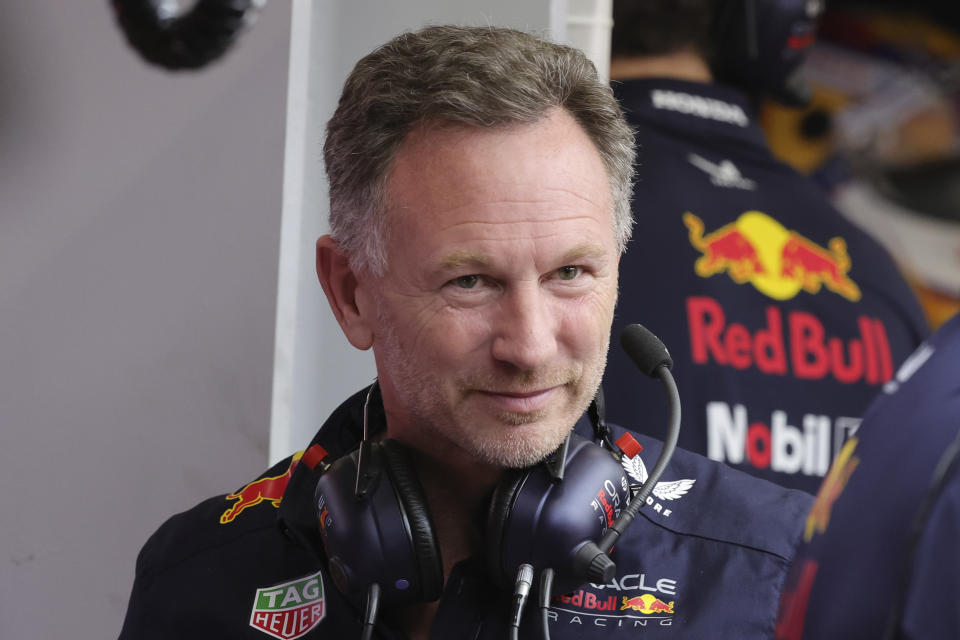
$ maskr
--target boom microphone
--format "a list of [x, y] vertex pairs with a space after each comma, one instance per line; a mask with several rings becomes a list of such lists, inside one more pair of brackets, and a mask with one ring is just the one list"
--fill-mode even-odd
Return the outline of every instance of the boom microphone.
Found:
[[672, 365], [672, 359], [663, 343], [651, 332], [641, 325], [633, 324], [626, 327], [621, 336], [621, 345], [641, 371], [652, 377], [660, 377], [667, 391], [670, 404], [670, 414], [667, 435], [660, 454], [646, 481], [602, 537], [599, 543], [588, 542], [579, 549], [574, 560], [574, 572], [593, 583], [608, 583], [615, 574], [616, 568], [608, 554], [620, 536], [632, 522], [658, 481], [669, 462], [676, 447], [680, 426], [680, 401], [675, 382], [669, 369]]
[[621, 335], [621, 346], [631, 359], [642, 372], [651, 377], [658, 378], [657, 369], [662, 366], [672, 369], [673, 361], [664, 344], [651, 332], [640, 324], [631, 324], [624, 329]]
[[[555, 456], [564, 458], [563, 465], [545, 464], [505, 471], [490, 496], [485, 524], [486, 558], [490, 579], [503, 588], [515, 585], [510, 630], [516, 636], [536, 570], [542, 572], [538, 605], [544, 637], [549, 638], [549, 603], [554, 586], [563, 593], [585, 582], [608, 584], [617, 570], [609, 554], [619, 536], [626, 530], [660, 478], [675, 449], [679, 430], [679, 396], [669, 370], [671, 360], [664, 346], [647, 330], [635, 324], [624, 333], [623, 346], [645, 374], [661, 378], [669, 392], [671, 421], [662, 450], [646, 481], [634, 494], [615, 451], [571, 432]], [[370, 425], [385, 421], [377, 382], [368, 389], [363, 412], [363, 440], [359, 449], [334, 461], [321, 473], [314, 495], [321, 542], [334, 585], [359, 608], [366, 593], [364, 638], [372, 635], [379, 606], [395, 607], [437, 600], [442, 594], [445, 575], [439, 543], [426, 496], [407, 448], [390, 438], [372, 442]], [[596, 433], [606, 441], [601, 397], [599, 393], [590, 416]]]

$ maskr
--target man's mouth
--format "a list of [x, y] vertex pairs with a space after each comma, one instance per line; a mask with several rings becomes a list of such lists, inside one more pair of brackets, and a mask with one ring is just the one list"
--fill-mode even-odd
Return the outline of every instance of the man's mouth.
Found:
[[557, 395], [562, 389], [564, 385], [557, 385], [531, 390], [516, 391], [512, 390], [500, 390], [494, 391], [480, 390], [478, 394], [494, 405], [498, 410], [519, 413], [526, 413], [544, 410], [555, 400]]

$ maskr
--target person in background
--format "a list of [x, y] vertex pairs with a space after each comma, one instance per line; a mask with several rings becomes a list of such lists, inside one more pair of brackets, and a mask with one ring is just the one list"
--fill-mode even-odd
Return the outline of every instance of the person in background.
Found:
[[907, 359], [864, 414], [862, 428], [842, 449], [820, 490], [806, 523], [803, 540], [782, 600], [776, 631], [777, 640], [855, 638], [947, 640], [960, 637], [960, 408], [960, 316], [956, 316], [941, 327]]
[[[230, 494], [214, 497], [164, 523], [142, 549], [121, 638], [415, 638], [501, 639], [518, 632], [524, 637], [583, 638], [767, 638], [773, 626], [780, 590], [813, 497], [748, 475], [678, 448], [665, 466], [654, 463], [669, 445], [610, 425], [617, 449], [596, 444], [605, 432], [596, 392], [605, 366], [618, 285], [618, 262], [632, 225], [629, 202], [634, 138], [609, 87], [582, 53], [509, 28], [437, 26], [398, 36], [359, 61], [346, 81], [337, 110], [328, 124], [324, 153], [331, 197], [330, 233], [317, 240], [317, 276], [345, 337], [359, 350], [373, 349], [378, 381], [343, 402], [304, 448]], [[659, 473], [663, 472], [633, 523], [616, 539], [611, 566], [587, 546], [617, 527], [631, 491]], [[536, 606], [517, 611], [527, 578], [522, 563], [537, 571]], [[576, 438], [570, 432], [589, 406], [596, 434]]]
[[[612, 331], [641, 319], [671, 350], [683, 401], [682, 446], [776, 483], [815, 493], [842, 444], [855, 432], [867, 404], [929, 331], [921, 308], [888, 254], [868, 235], [842, 216], [815, 185], [772, 156], [754, 114], [753, 98], [764, 93], [799, 104], [804, 96], [799, 70], [805, 48], [812, 43], [819, 2], [695, 0], [615, 0], [610, 73], [614, 91], [636, 133], [637, 175], [633, 198], [637, 231], [621, 262], [621, 290]], [[653, 390], [635, 385], [629, 360], [614, 350], [604, 377], [610, 419], [661, 435], [664, 409]]]

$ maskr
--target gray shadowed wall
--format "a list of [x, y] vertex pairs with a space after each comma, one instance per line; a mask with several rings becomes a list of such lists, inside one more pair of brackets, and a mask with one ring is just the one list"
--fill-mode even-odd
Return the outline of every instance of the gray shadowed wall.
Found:
[[0, 20], [0, 554], [0, 639], [109, 638], [119, 633], [139, 547], [164, 518], [210, 495], [229, 492], [258, 474], [266, 463], [269, 426], [290, 18], [290, 2], [269, 2], [257, 23], [222, 60], [197, 73], [170, 74], [146, 65], [127, 47], [104, 0], [77, 3], [58, 0], [6, 0]]

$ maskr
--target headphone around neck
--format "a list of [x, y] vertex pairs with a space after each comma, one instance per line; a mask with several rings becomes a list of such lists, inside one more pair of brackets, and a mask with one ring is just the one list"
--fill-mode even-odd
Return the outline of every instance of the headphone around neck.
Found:
[[[425, 496], [406, 446], [394, 440], [370, 441], [365, 423], [365, 438], [360, 448], [334, 462], [318, 481], [315, 495], [322, 541], [333, 579], [338, 589], [359, 606], [372, 583], [379, 584], [381, 605], [400, 606], [439, 599], [443, 584], [443, 565], [434, 525]], [[630, 500], [629, 482], [622, 467], [610, 452], [573, 432], [549, 460], [529, 468], [505, 471], [490, 500], [485, 523], [485, 562], [493, 583], [509, 589], [521, 564], [557, 568], [568, 565], [582, 540], [598, 540]], [[378, 409], [372, 405], [381, 401], [376, 383], [369, 389], [364, 417]], [[557, 481], [558, 467], [563, 478]]]
[[[619, 536], [629, 525], [666, 467], [679, 435], [679, 398], [669, 369], [673, 362], [661, 342], [639, 324], [626, 328], [621, 343], [643, 372], [663, 380], [671, 399], [671, 426], [659, 458], [641, 489], [633, 491], [610, 441], [609, 429], [604, 422], [602, 393], [599, 389], [588, 413], [599, 445], [571, 432], [555, 453], [543, 462], [524, 469], [506, 471], [493, 492], [486, 515], [484, 556], [489, 576], [499, 587], [522, 586], [517, 570], [541, 571], [541, 609], [546, 610], [555, 577], [557, 590], [563, 594], [586, 582], [610, 582], [617, 569], [608, 554]], [[315, 497], [321, 540], [328, 559], [328, 569], [337, 588], [359, 609], [365, 598], [364, 637], [370, 636], [380, 604], [392, 607], [438, 600], [442, 592], [444, 578], [441, 554], [427, 500], [405, 445], [390, 439], [374, 442], [370, 438], [370, 419], [383, 420], [382, 402], [376, 382], [369, 388], [365, 404], [363, 440], [358, 449], [327, 466], [317, 483]], [[532, 577], [527, 580], [521, 604], [514, 612], [514, 629], [518, 624]]]

